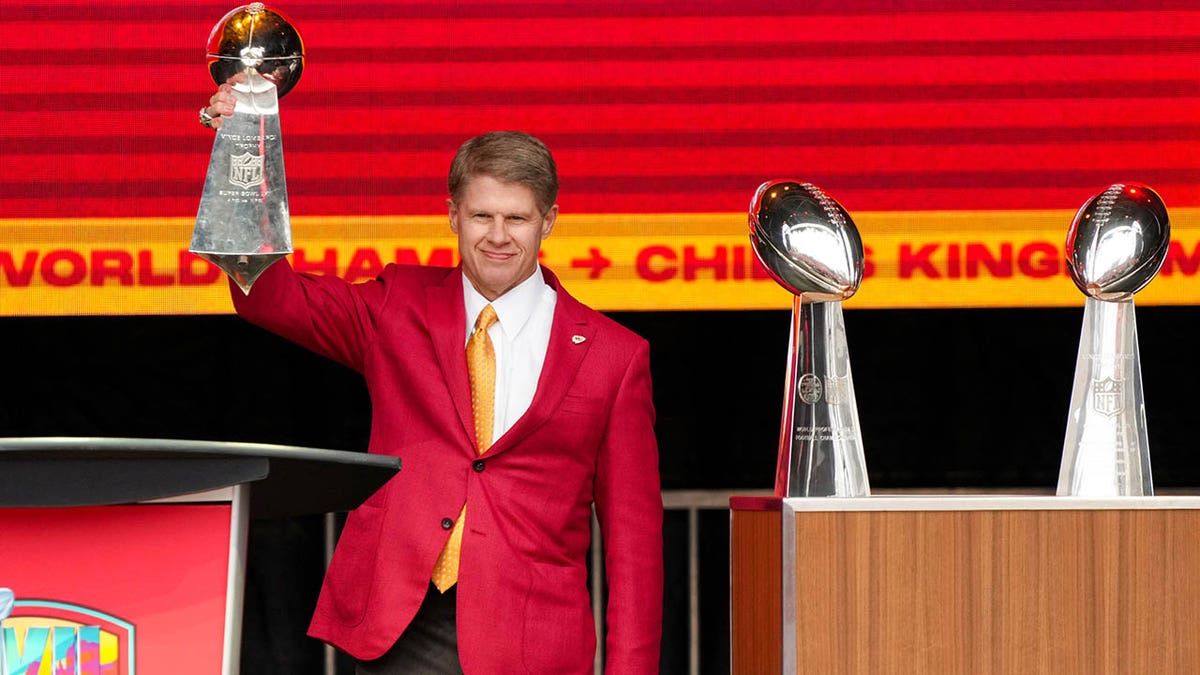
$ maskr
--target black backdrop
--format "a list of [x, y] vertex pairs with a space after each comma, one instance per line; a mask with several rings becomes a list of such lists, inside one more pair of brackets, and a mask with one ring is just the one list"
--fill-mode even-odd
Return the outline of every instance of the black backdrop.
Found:
[[[263, 442], [349, 450], [365, 449], [370, 407], [358, 375], [228, 316], [192, 317], [73, 317], [0, 319], [0, 436], [127, 436]], [[1080, 307], [1059, 309], [966, 310], [852, 310], [846, 312], [847, 334], [872, 488], [1053, 488], [1056, 482], [1082, 316]], [[614, 312], [613, 317], [651, 340], [663, 489], [760, 489], [772, 487], [789, 322], [788, 312]], [[321, 576], [321, 517], [254, 522], [251, 529], [251, 563], [248, 572], [243, 673], [321, 673], [319, 644], [302, 636]], [[1192, 432], [1199, 355], [1193, 341], [1200, 327], [1200, 307], [1140, 307], [1138, 323], [1154, 478], [1160, 489], [1200, 486], [1200, 462]], [[702, 517], [701, 564], [707, 580], [701, 594], [703, 672], [727, 673], [727, 515], [714, 511]], [[663, 673], [686, 671], [685, 519], [678, 513], [667, 515], [667, 597]]]

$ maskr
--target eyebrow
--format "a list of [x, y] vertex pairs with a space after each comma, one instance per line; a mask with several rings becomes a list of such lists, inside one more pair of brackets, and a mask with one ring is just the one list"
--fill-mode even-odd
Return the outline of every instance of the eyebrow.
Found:
[[544, 214], [539, 214], [537, 208], [530, 212], [516, 212], [492, 211], [482, 208], [477, 208], [469, 211], [470, 215], [486, 215], [490, 216], [496, 213], [502, 214], [505, 218], [520, 218], [533, 219], [540, 216], [544, 218]]

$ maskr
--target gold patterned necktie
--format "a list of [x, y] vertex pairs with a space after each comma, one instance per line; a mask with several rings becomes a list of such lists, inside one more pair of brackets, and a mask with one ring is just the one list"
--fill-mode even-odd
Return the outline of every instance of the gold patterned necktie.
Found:
[[[467, 343], [466, 356], [471, 391], [477, 453], [482, 456], [491, 445], [494, 419], [495, 371], [495, 351], [487, 330], [498, 320], [493, 306], [488, 303], [479, 314], [472, 334]], [[436, 562], [431, 579], [438, 590], [443, 593], [458, 581], [459, 558], [466, 508], [464, 504], [447, 541]]]

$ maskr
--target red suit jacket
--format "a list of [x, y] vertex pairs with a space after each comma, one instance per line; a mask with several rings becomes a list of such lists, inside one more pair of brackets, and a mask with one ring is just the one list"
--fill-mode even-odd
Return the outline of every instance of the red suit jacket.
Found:
[[394, 479], [349, 515], [324, 582], [309, 633], [365, 661], [383, 655], [408, 625], [427, 591], [434, 563], [464, 502], [468, 505], [458, 581], [457, 618], [460, 659], [466, 674], [591, 673], [596, 637], [585, 578], [593, 502], [603, 535], [608, 589], [606, 661], [609, 674], [658, 673], [662, 606], [662, 513], [647, 342], [571, 297], [548, 270], [542, 271], [558, 295], [549, 344], [536, 393], [527, 412], [479, 458], [476, 453], [464, 346], [466, 324], [461, 269], [388, 265], [376, 281], [353, 285], [336, 278], [298, 275], [283, 261], [270, 267], [256, 282], [249, 297], [231, 285], [236, 310], [245, 319], [364, 374], [373, 407], [369, 452], [400, 456], [403, 468]]

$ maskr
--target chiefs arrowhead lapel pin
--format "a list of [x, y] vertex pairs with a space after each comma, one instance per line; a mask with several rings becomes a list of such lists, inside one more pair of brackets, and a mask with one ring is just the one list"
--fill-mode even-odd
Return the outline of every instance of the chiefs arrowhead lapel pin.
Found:
[[572, 342], [577, 345], [583, 343], [587, 338], [582, 335], [574, 335], [572, 338]]

